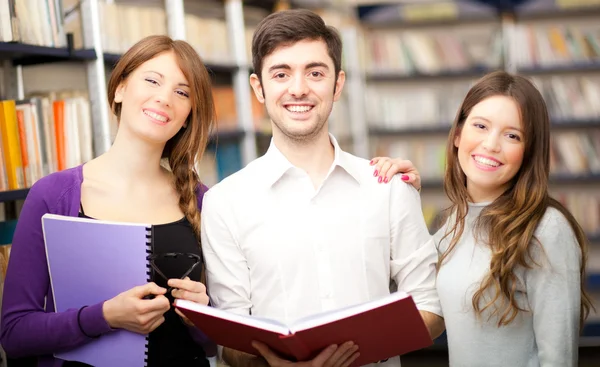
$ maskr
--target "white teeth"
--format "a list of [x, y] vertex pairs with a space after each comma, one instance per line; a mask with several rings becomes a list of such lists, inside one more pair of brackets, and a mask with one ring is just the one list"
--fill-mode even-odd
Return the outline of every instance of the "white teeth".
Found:
[[148, 116], [162, 122], [166, 122], [167, 121], [167, 117], [160, 115], [151, 111], [149, 111], [145, 110], [144, 113]]
[[308, 112], [308, 111], [313, 108], [310, 106], [290, 106], [286, 107], [286, 109], [292, 112], [300, 112], [298, 113]]
[[500, 165], [498, 162], [483, 157], [475, 156], [474, 158], [478, 163], [494, 167], [496, 167]]

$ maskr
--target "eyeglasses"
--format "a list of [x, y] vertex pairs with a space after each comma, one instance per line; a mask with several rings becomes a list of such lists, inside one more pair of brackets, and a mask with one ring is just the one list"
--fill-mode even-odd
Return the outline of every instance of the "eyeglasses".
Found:
[[[157, 267], [156, 260], [161, 259], [176, 259], [180, 257], [188, 259], [195, 261], [188, 270], [184, 272], [180, 279], [184, 279], [200, 264], [202, 259], [199, 255], [191, 253], [179, 253], [173, 252], [171, 253], [152, 254], [148, 256], [149, 263], [155, 272], [167, 281], [170, 279]], [[166, 294], [170, 293], [173, 287], [169, 287]]]

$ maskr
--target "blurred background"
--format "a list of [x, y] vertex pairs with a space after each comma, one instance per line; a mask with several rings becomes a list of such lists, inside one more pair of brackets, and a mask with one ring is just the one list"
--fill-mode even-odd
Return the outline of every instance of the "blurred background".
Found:
[[[265, 152], [270, 141], [270, 123], [261, 104], [253, 96], [247, 79], [251, 71], [250, 41], [256, 24], [271, 12], [291, 8], [310, 8], [339, 30], [344, 40], [344, 66], [348, 77], [342, 98], [334, 107], [329, 127], [344, 149], [361, 157], [387, 156], [411, 159], [423, 177], [422, 207], [432, 234], [440, 225], [440, 213], [448, 204], [443, 191], [444, 148], [449, 128], [462, 99], [474, 81], [489, 71], [503, 69], [530, 77], [543, 94], [552, 116], [552, 194], [571, 210], [588, 235], [591, 244], [587, 281], [600, 309], [600, 113], [600, 0], [323, 0], [222, 0], [0, 0], [0, 134], [0, 280], [4, 279], [14, 227], [29, 187], [38, 179], [54, 171], [76, 166], [108, 150], [118, 127], [106, 101], [106, 85], [112, 69], [121, 54], [141, 38], [155, 33], [189, 41], [204, 59], [213, 79], [213, 93], [217, 103], [218, 125], [212, 133], [210, 147], [198, 166], [201, 178], [210, 187]], [[593, 314], [588, 321], [580, 341], [581, 366], [600, 366], [600, 314]], [[432, 347], [403, 357], [403, 366], [447, 366], [447, 352], [444, 335]]]

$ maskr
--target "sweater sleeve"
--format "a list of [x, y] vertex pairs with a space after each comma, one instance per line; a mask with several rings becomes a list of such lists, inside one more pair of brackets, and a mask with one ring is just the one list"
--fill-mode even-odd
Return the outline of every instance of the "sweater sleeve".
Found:
[[54, 309], [50, 303], [46, 308], [46, 302], [52, 303], [52, 299], [46, 299], [50, 286], [41, 221], [41, 217], [52, 210], [44, 197], [50, 189], [47, 176], [35, 184], [30, 190], [21, 212], [14, 235], [9, 264], [5, 281], [2, 311], [2, 324], [0, 332], [0, 343], [9, 357], [16, 358], [51, 354], [76, 347], [92, 340], [82, 333], [82, 328], [87, 335], [94, 336], [100, 335], [111, 330], [103, 316], [102, 303], [83, 308], [78, 324], [78, 308], [58, 313], [46, 311]]
[[565, 218], [555, 209], [549, 208], [535, 235], [541, 245], [533, 248], [532, 255], [537, 265], [526, 271], [526, 280], [527, 294], [533, 317], [533, 324], [539, 359], [541, 367], [554, 366], [569, 367], [577, 365], [581, 290], [580, 281], [581, 251], [573, 231]]

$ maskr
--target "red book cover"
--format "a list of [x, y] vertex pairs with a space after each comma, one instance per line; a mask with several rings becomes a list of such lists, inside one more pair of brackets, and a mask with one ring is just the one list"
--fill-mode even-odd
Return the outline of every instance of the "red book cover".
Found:
[[332, 344], [339, 345], [347, 341], [353, 341], [358, 347], [359, 357], [351, 366], [360, 366], [404, 354], [412, 351], [430, 346], [433, 342], [412, 298], [404, 292], [396, 292], [384, 298], [337, 310], [306, 317], [287, 325], [268, 319], [246, 315], [240, 315], [183, 300], [175, 300], [175, 306], [182, 312], [201, 330], [217, 344], [251, 354], [259, 355], [250, 343], [254, 340], [263, 342], [283, 357], [293, 361], [307, 361], [317, 356], [323, 349]]

